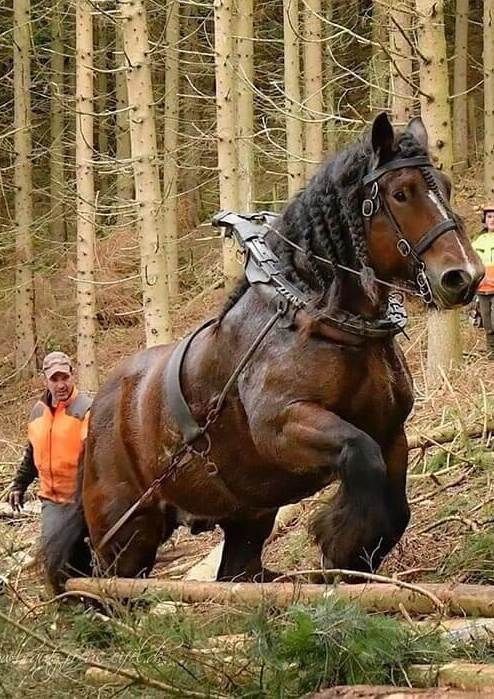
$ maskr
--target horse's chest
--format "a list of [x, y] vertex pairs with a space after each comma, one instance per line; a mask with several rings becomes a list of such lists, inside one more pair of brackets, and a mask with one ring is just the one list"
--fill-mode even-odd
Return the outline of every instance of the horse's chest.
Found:
[[372, 354], [366, 363], [365, 372], [353, 382], [353, 386], [348, 395], [348, 407], [351, 414], [352, 422], [381, 441], [391, 432], [397, 429], [406, 419], [411, 409], [413, 402], [412, 386], [409, 374], [403, 360], [397, 355], [393, 355], [389, 358]]

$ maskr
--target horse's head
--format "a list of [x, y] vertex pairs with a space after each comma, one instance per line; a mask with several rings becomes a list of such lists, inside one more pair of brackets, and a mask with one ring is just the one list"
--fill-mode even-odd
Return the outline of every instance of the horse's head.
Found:
[[371, 168], [364, 180], [364, 196], [362, 204], [362, 214], [367, 222], [369, 257], [378, 277], [385, 279], [402, 279], [416, 282], [425, 300], [443, 308], [450, 308], [470, 302], [484, 273], [483, 265], [472, 247], [461, 218], [452, 210], [450, 202], [451, 185], [448, 177], [434, 166], [428, 155], [428, 137], [422, 119], [412, 118], [403, 134], [396, 136], [386, 114], [380, 114], [373, 123], [371, 140], [372, 158]]

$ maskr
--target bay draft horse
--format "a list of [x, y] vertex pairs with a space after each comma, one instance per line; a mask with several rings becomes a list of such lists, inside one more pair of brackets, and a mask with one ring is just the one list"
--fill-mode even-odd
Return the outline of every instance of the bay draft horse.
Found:
[[[325, 566], [365, 571], [375, 570], [403, 534], [410, 517], [406, 493], [407, 447], [404, 424], [413, 404], [411, 378], [394, 333], [360, 333], [351, 323], [326, 321], [332, 317], [360, 320], [377, 331], [385, 318], [389, 292], [393, 284], [410, 285], [435, 307], [448, 309], [469, 303], [484, 272], [459, 216], [451, 210], [449, 179], [429, 162], [426, 130], [420, 118], [414, 118], [403, 132], [396, 134], [385, 113], [375, 118], [370, 134], [323, 164], [307, 185], [286, 205], [266, 239], [281, 262], [284, 278], [312, 301], [293, 315], [290, 323], [276, 322], [237, 379], [216, 422], [208, 428], [211, 448], [208, 458], [218, 469], [212, 476], [205, 459], [195, 454], [143, 502], [103, 546], [98, 546], [106, 534], [164, 470], [183, 435], [171, 409], [165, 376], [175, 345], [151, 347], [121, 362], [98, 392], [92, 409], [83, 467], [82, 504], [90, 540], [105, 570], [128, 578], [150, 573], [159, 546], [176, 527], [178, 510], [220, 524], [226, 541], [217, 579], [252, 579], [262, 573], [261, 553], [280, 506], [298, 501], [338, 480], [340, 485], [332, 501], [317, 511], [310, 528], [322, 551]], [[195, 420], [204, 422], [210, 407], [273, 312], [273, 305], [244, 280], [227, 302], [217, 321], [197, 334], [187, 350], [181, 372], [182, 390]], [[51, 544], [58, 564], [63, 563], [73, 542], [83, 534], [82, 517]]]

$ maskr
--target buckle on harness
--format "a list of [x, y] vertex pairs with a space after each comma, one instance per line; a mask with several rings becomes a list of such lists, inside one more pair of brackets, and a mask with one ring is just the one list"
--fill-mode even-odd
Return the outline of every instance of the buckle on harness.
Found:
[[409, 256], [411, 254], [412, 250], [410, 243], [405, 239], [404, 238], [400, 238], [397, 242], [397, 248], [401, 255], [405, 257]]

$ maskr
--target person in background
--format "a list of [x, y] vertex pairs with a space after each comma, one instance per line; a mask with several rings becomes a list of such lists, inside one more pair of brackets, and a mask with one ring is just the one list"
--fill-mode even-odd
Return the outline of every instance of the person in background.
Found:
[[494, 359], [494, 202], [484, 206], [483, 213], [484, 231], [474, 240], [472, 244], [474, 248], [479, 255], [486, 269], [486, 273], [477, 290], [479, 310], [486, 337], [487, 355], [489, 359]]
[[74, 542], [74, 549], [67, 553], [67, 560], [62, 561], [52, 555], [50, 543], [54, 541], [61, 530], [70, 526], [71, 508], [66, 506], [74, 500], [77, 485], [79, 460], [83, 452], [87, 431], [91, 398], [77, 389], [71, 360], [64, 352], [56, 351], [47, 355], [43, 360], [44, 392], [32, 408], [28, 426], [28, 440], [22, 461], [17, 470], [7, 499], [14, 510], [20, 510], [23, 506], [25, 491], [35, 478], [39, 478], [39, 497], [41, 501], [41, 547], [48, 581], [57, 592], [61, 589], [62, 569], [66, 563], [75, 567], [76, 561], [89, 556], [89, 551], [81, 551], [82, 542]]

